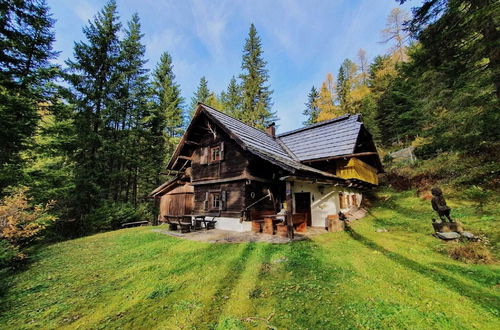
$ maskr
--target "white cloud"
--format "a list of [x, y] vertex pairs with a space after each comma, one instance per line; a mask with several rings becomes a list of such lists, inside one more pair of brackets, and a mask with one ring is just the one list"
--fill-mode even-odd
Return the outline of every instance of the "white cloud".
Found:
[[196, 34], [200, 41], [205, 47], [213, 59], [219, 60], [224, 59], [225, 54], [224, 37], [229, 16], [231, 13], [228, 2], [216, 1], [208, 1], [194, 0], [191, 4], [191, 8], [193, 19], [190, 23], [194, 25]]
[[98, 10], [88, 2], [86, 1], [78, 1], [78, 2], [75, 8], [74, 6], [74, 11], [77, 16], [85, 23], [87, 23], [89, 19], [90, 19], [96, 14]]

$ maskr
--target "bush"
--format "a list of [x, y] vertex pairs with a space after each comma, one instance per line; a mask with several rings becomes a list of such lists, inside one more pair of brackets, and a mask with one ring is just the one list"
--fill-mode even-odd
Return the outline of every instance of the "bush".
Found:
[[448, 252], [449, 256], [454, 259], [464, 262], [469, 263], [482, 263], [489, 264], [494, 262], [494, 259], [490, 251], [483, 243], [479, 242], [467, 242], [465, 243], [459, 243], [450, 248]]
[[151, 214], [147, 208], [147, 205], [143, 204], [137, 206], [137, 207], [130, 203], [116, 202], [107, 202], [90, 212], [83, 220], [86, 233], [91, 233], [116, 229], [119, 229], [123, 223], [142, 221], [151, 219]]
[[464, 196], [469, 199], [474, 201], [478, 206], [481, 210], [482, 209], [484, 205], [493, 194], [492, 192], [483, 188], [477, 186], [473, 186], [463, 191]]
[[32, 206], [30, 203], [31, 199], [27, 197], [28, 187], [18, 187], [11, 190], [11, 193], [3, 198], [0, 202], [0, 238], [5, 240], [14, 247], [23, 247], [29, 245], [43, 230], [50, 223], [56, 220], [56, 217], [48, 213], [54, 202], [48, 202], [45, 206], [39, 205]]

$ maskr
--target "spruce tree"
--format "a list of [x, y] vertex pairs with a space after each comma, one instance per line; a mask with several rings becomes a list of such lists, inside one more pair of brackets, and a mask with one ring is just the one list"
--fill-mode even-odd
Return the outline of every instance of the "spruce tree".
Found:
[[347, 113], [352, 113], [353, 111], [351, 96], [351, 92], [353, 88], [355, 80], [355, 75], [357, 71], [356, 65], [349, 59], [345, 59], [339, 69], [337, 80], [337, 100], [340, 108], [342, 112]]
[[241, 86], [237, 82], [234, 76], [231, 79], [226, 91], [221, 93], [221, 99], [223, 106], [225, 112], [231, 116], [237, 119], [242, 119], [242, 95]]
[[102, 198], [105, 191], [107, 160], [103, 152], [104, 125], [113, 124], [109, 117], [116, 109], [115, 98], [120, 79], [118, 68], [120, 57], [120, 44], [117, 36], [121, 26], [118, 20], [117, 10], [115, 1], [111, 0], [104, 7], [83, 30], [86, 40], [74, 43], [74, 59], [66, 61], [70, 71], [67, 78], [71, 86], [72, 100], [76, 110], [77, 144], [78, 148], [75, 152], [76, 169], [75, 174], [77, 215], [84, 215], [98, 205]]
[[200, 81], [198, 87], [196, 91], [191, 99], [190, 112], [190, 117], [192, 117], [197, 108], [198, 102], [205, 103], [206, 103], [208, 99], [210, 96], [210, 91], [208, 87], [208, 82], [204, 76], [200, 78]]
[[182, 132], [183, 122], [183, 110], [182, 106], [184, 101], [181, 95], [180, 87], [175, 81], [175, 76], [171, 56], [165, 51], [161, 56], [159, 62], [154, 70], [151, 84], [150, 95], [151, 103], [149, 107], [149, 112], [145, 122], [147, 130], [146, 139], [149, 145], [148, 154], [148, 160], [146, 166], [146, 171], [150, 174], [151, 182], [157, 185], [161, 183], [162, 178], [161, 173], [168, 160], [171, 156]]
[[18, 184], [21, 179], [23, 161], [19, 154], [28, 147], [30, 138], [35, 132], [39, 118], [37, 111], [40, 104], [45, 102], [52, 92], [46, 85], [58, 72], [57, 67], [51, 64], [50, 60], [55, 58], [58, 54], [52, 48], [55, 37], [53, 29], [54, 21], [44, 0], [32, 0], [16, 1], [0, 0], [0, 193], [5, 186]]
[[318, 92], [314, 86], [313, 85], [308, 95], [308, 99], [307, 103], [305, 103], [306, 108], [303, 112], [303, 115], [307, 118], [303, 123], [303, 125], [310, 125], [317, 122], [318, 117], [320, 110], [319, 106], [318, 105], [319, 96], [320, 96]]
[[145, 132], [143, 125], [144, 118], [147, 114], [147, 100], [148, 94], [147, 71], [144, 67], [146, 62], [144, 59], [145, 47], [141, 42], [142, 37], [140, 21], [138, 15], [134, 14], [124, 30], [124, 38], [120, 43], [120, 56], [117, 70], [119, 75], [117, 86], [116, 101], [114, 106], [110, 108], [110, 115], [105, 119], [109, 121], [104, 141], [104, 153], [108, 160], [108, 198], [112, 197], [114, 201], [120, 201], [137, 203], [138, 195], [147, 193], [139, 190], [143, 171], [142, 170], [145, 155], [142, 143]]
[[242, 66], [243, 73], [239, 76], [242, 80], [242, 120], [248, 124], [257, 128], [262, 129], [272, 122], [277, 120], [276, 114], [271, 111], [271, 96], [272, 92], [267, 84], [269, 77], [268, 71], [266, 67], [267, 62], [263, 58], [263, 53], [261, 40], [257, 33], [256, 29], [253, 22], [250, 27], [248, 36], [246, 39], [243, 51]]

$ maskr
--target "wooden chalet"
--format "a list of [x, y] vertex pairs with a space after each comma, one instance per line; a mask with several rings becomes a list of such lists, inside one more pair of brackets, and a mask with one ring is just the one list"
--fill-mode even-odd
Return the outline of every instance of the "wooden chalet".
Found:
[[[306, 230], [308, 226], [324, 227], [328, 217], [360, 206], [363, 190], [378, 185], [377, 173], [382, 171], [382, 166], [371, 136], [361, 121], [360, 115], [347, 115], [281, 134], [276, 136], [274, 124], [264, 132], [254, 128], [215, 109], [200, 103], [188, 127], [166, 168], [177, 176], [154, 190], [151, 195], [160, 200], [160, 220], [170, 215], [199, 216], [213, 217], [216, 221], [216, 228], [238, 231], [263, 230], [269, 233], [286, 230], [293, 232], [292, 228]], [[264, 218], [273, 220], [274, 225], [266, 225], [262, 226]]]

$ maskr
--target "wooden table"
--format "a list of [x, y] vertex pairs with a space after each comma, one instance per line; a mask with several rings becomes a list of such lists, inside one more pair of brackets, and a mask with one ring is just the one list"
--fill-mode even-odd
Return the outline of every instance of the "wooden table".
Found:
[[164, 217], [169, 225], [171, 230], [177, 230], [177, 225], [178, 225], [183, 233], [191, 231], [192, 225], [191, 215], [165, 215]]
[[203, 224], [204, 228], [207, 230], [211, 229], [215, 229], [215, 223], [218, 222], [214, 220], [216, 216], [212, 216], [212, 220], [207, 220], [206, 218], [208, 217], [205, 215], [195, 215], [193, 220], [195, 229], [201, 229], [201, 224]]

